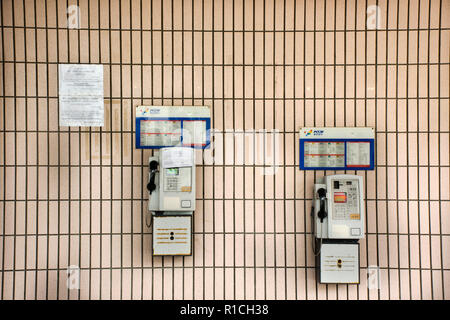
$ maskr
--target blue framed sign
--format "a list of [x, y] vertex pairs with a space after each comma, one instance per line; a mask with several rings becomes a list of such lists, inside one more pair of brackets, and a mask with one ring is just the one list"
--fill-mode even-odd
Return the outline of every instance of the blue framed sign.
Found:
[[208, 148], [210, 144], [210, 132], [211, 126], [210, 111], [208, 107], [160, 106], [138, 106], [136, 110], [136, 148], [145, 149], [157, 149], [165, 147], [181, 146], [202, 149]]
[[301, 170], [374, 170], [375, 133], [373, 128], [359, 127], [348, 128], [350, 127], [340, 128], [333, 127], [331, 128], [303, 128], [300, 130], [299, 151], [300, 160], [299, 162]]

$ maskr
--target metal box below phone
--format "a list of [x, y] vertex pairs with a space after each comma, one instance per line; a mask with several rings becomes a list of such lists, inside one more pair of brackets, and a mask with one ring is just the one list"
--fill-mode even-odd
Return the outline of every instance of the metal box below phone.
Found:
[[192, 255], [191, 235], [192, 235], [191, 229], [192, 227], [192, 215], [180, 215], [176, 216], [153, 216], [153, 255]]
[[360, 280], [359, 269], [359, 243], [326, 243], [322, 243], [320, 254], [318, 257], [318, 267], [317, 271], [319, 274], [319, 282], [326, 284], [359, 284]]

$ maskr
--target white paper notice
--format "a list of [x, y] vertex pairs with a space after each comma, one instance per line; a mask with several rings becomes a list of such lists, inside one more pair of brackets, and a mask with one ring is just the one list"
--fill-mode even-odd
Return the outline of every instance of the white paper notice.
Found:
[[188, 167], [193, 165], [193, 154], [194, 150], [191, 148], [174, 147], [168, 148], [163, 150], [162, 159], [162, 168]]
[[59, 126], [104, 126], [104, 110], [103, 87], [103, 65], [81, 64], [59, 64]]
[[192, 120], [190, 121], [183, 121], [183, 145], [206, 145], [206, 121], [196, 121]]
[[364, 167], [370, 167], [370, 142], [347, 142], [347, 166], [349, 167], [353, 166]]

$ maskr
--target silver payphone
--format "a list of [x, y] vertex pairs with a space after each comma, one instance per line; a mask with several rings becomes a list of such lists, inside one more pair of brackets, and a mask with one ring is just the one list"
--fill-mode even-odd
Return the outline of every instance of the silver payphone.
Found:
[[314, 199], [312, 215], [313, 216], [314, 252], [316, 256], [316, 263], [319, 283], [359, 283], [359, 245], [358, 240], [364, 238], [365, 232], [364, 228], [365, 218], [363, 194], [363, 180], [361, 176], [344, 174], [342, 175], [331, 175], [323, 177], [323, 181], [314, 185]]
[[155, 152], [154, 156], [149, 158], [149, 181], [147, 187], [149, 194], [148, 210], [152, 213], [153, 255], [192, 255], [192, 219], [195, 208], [195, 158], [194, 149], [187, 147], [170, 147], [168, 148], [162, 148]]

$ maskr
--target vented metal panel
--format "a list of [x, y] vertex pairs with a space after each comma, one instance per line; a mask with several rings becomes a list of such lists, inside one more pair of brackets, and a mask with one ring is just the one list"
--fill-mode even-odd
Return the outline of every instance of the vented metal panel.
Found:
[[[0, 229], [1, 299], [450, 299], [450, 196], [449, 129], [450, 2], [445, 0], [358, 1], [188, 0], [87, 0], [71, 1], [41, 0], [1, 0], [1, 17], [0, 208]], [[304, 126], [368, 126], [376, 128], [376, 170], [357, 173], [364, 177], [367, 220], [365, 240], [360, 241], [361, 285], [320, 285], [316, 282], [311, 240], [310, 216], [313, 182], [325, 172], [307, 172], [298, 170], [298, 129]], [[211, 150], [197, 153], [197, 209], [194, 215], [193, 255], [189, 257], [151, 257], [151, 231], [146, 224], [148, 158], [152, 152], [134, 149], [134, 107], [140, 105], [210, 105], [214, 132]], [[105, 127], [58, 127], [58, 63], [103, 63], [105, 79]], [[380, 270], [379, 289], [368, 286], [372, 270]]]

